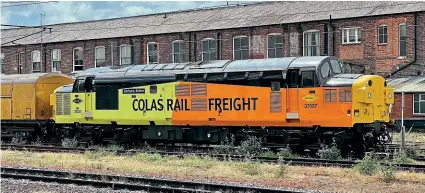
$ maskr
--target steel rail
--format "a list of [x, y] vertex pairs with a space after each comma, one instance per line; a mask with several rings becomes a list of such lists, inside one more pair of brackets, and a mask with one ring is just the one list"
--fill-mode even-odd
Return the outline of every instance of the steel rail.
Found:
[[[284, 163], [288, 163], [292, 165], [303, 166], [313, 166], [336, 167], [349, 168], [354, 166], [359, 163], [359, 160], [328, 160], [324, 159], [304, 158], [288, 158], [284, 157], [279, 160], [279, 158], [273, 157], [253, 156], [248, 158], [250, 160], [254, 160], [258, 162], [267, 163], [278, 163], [280, 160]], [[179, 157], [183, 157], [189, 155], [204, 156], [208, 156], [217, 159], [221, 161], [225, 160], [242, 161], [246, 160], [247, 158], [248, 157], [241, 155], [217, 154], [201, 153], [168, 152], [162, 151], [148, 151], [126, 150], [104, 150], [115, 154], [123, 156], [128, 155], [128, 156], [135, 155], [138, 153], [154, 153], [159, 154], [163, 156], [169, 155], [173, 155]], [[23, 145], [2, 145], [0, 149], [5, 150], [28, 151], [42, 152], [46, 152], [77, 153], [83, 153], [91, 151], [99, 151], [95, 149], [73, 148], [57, 147], [45, 146]], [[397, 169], [401, 171], [408, 171], [425, 172], [425, 165], [411, 164], [397, 164]], [[381, 162], [380, 164], [384, 165], [388, 165], [387, 163]], [[423, 159], [422, 157], [419, 159]]]
[[225, 184], [221, 184], [202, 182], [198, 182], [179, 180], [160, 179], [158, 178], [140, 177], [116, 175], [102, 174], [53, 170], [32, 169], [26, 168], [18, 168], [1, 166], [1, 177], [4, 178], [25, 179], [49, 182], [66, 183], [71, 183], [81, 185], [89, 185], [97, 187], [107, 187], [115, 189], [120, 189], [143, 190], [151, 192], [204, 192], [223, 191], [227, 190], [234, 191], [248, 191], [269, 193], [273, 192], [280, 193], [305, 193], [302, 191], [279, 189], [264, 188], [244, 186], [240, 186]]

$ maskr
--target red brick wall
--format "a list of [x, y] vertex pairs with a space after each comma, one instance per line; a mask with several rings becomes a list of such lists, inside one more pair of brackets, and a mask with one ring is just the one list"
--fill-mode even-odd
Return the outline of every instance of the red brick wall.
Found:
[[[267, 34], [274, 33], [283, 33], [283, 56], [303, 56], [303, 32], [309, 30], [320, 30], [320, 54], [325, 55], [325, 29], [329, 23], [328, 21], [312, 22], [247, 28], [168, 34], [146, 36], [128, 37], [72, 42], [65, 42], [44, 44], [46, 55], [42, 54], [43, 67], [42, 71], [51, 72], [51, 49], [61, 49], [62, 58], [61, 71], [66, 74], [72, 71], [73, 56], [72, 52], [74, 47], [82, 47], [84, 51], [84, 69], [95, 67], [95, 46], [105, 46], [105, 57], [107, 66], [120, 64], [120, 44], [131, 44], [134, 53], [133, 62], [137, 64], [147, 64], [147, 42], [158, 42], [158, 63], [172, 63], [172, 40], [185, 40], [185, 61], [200, 61], [202, 57], [202, 39], [207, 38], [220, 39], [217, 59], [233, 59], [233, 37], [243, 35], [249, 37], [250, 50], [249, 58], [267, 58]], [[377, 72], [389, 72], [397, 63], [407, 63], [414, 59], [414, 14], [401, 14], [395, 15], [337, 20], [332, 21], [334, 32], [329, 33], [329, 52], [332, 56], [334, 48], [336, 56], [347, 62], [366, 66], [366, 73]], [[26, 59], [23, 73], [31, 73], [31, 50], [40, 49], [40, 45], [29, 45], [25, 46], [2, 47], [2, 51], [5, 55], [5, 70], [7, 74], [17, 73], [17, 52], [26, 51]], [[341, 28], [353, 26], [362, 28], [362, 44], [342, 45]], [[407, 59], [401, 60], [397, 59], [398, 55], [398, 24], [403, 22], [407, 23]], [[416, 29], [419, 35], [418, 52], [418, 59], [420, 65], [410, 68], [406, 68], [407, 72], [419, 69], [424, 69], [425, 47], [423, 42], [425, 38], [423, 24]], [[388, 24], [388, 45], [378, 47], [377, 26], [381, 24]], [[425, 13], [419, 13], [419, 24], [425, 20]]]
[[[413, 115], [413, 94], [407, 93], [408, 94], [404, 94], [405, 102], [404, 114], [403, 114], [405, 118], [411, 118]], [[395, 94], [394, 99], [394, 103], [391, 117], [394, 118], [401, 118], [402, 101], [402, 97], [401, 94]]]

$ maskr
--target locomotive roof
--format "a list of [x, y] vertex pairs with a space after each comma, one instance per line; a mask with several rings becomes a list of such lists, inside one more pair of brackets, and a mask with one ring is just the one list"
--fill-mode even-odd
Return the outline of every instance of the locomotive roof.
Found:
[[42, 79], [51, 77], [56, 76], [68, 77], [67, 75], [59, 73], [32, 73], [28, 74], [22, 74], [2, 75], [1, 78], [1, 84], [30, 84], [35, 83], [40, 80]]
[[96, 79], [124, 77], [138, 77], [142, 76], [146, 77], [151, 76], [186, 76], [212, 74], [239, 73], [254, 72], [258, 73], [259, 72], [278, 71], [282, 72], [283, 79], [285, 77], [283, 72], [291, 68], [315, 67], [317, 69], [322, 62], [329, 58], [336, 58], [332, 56], [310, 56], [308, 57], [292, 57], [276, 58], [260, 59], [238, 60], [221, 60], [197, 62], [177, 63], [159, 64], [137, 65], [119, 67], [114, 70], [112, 67], [103, 69], [96, 72], [82, 73], [81, 76], [92, 74], [96, 76]]

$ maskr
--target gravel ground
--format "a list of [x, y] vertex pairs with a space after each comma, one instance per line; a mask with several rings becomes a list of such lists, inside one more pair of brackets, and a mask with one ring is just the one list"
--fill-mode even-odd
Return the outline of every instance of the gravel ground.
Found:
[[18, 180], [14, 179], [2, 178], [1, 181], [1, 192], [14, 193], [88, 193], [86, 192], [95, 193], [145, 193], [145, 191], [138, 191], [118, 190], [114, 190], [107, 188], [97, 188], [89, 186], [82, 186], [70, 184], [47, 183], [43, 182], [39, 182], [27, 180]]

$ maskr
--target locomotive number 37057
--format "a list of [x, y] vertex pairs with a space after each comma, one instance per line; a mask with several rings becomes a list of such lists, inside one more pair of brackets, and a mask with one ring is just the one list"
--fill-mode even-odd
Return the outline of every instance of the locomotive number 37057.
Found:
[[316, 108], [317, 106], [317, 104], [304, 104], [304, 108]]

